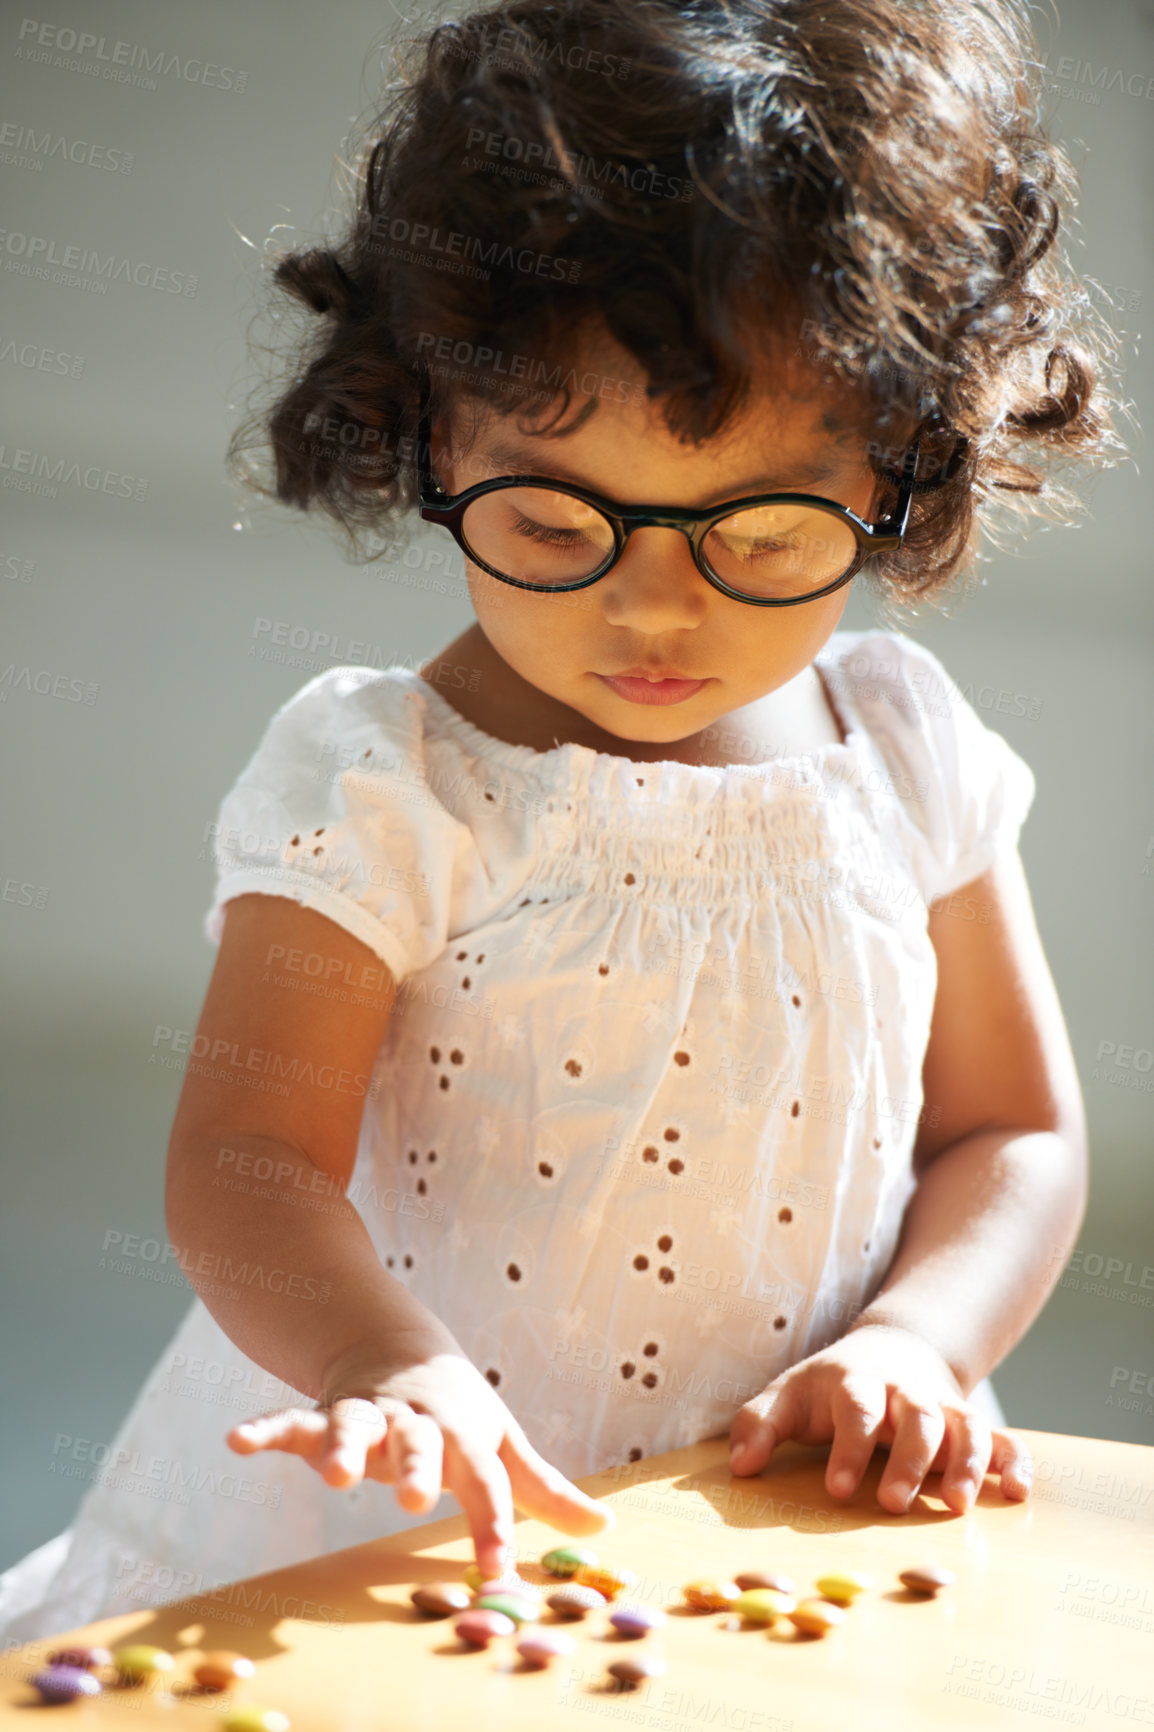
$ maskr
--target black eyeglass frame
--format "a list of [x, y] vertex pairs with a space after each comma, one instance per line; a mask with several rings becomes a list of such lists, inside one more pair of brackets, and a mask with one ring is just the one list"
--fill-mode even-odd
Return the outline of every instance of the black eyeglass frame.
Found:
[[[464, 555], [495, 578], [512, 586], [538, 593], [566, 593], [591, 586], [617, 563], [633, 530], [642, 527], [670, 527], [686, 534], [698, 571], [712, 586], [733, 599], [755, 606], [786, 606], [802, 604], [832, 593], [851, 581], [869, 557], [900, 548], [906, 530], [913, 493], [934, 490], [953, 474], [969, 444], [962, 439], [947, 464], [933, 480], [915, 481], [921, 438], [909, 447], [901, 474], [882, 468], [875, 472], [900, 490], [894, 513], [871, 524], [838, 502], [806, 493], [780, 492], [748, 496], [701, 509], [646, 505], [623, 507], [586, 488], [546, 477], [519, 475], [490, 478], [451, 496], [433, 482], [431, 466], [431, 425], [427, 382], [421, 393], [418, 423], [418, 508], [421, 519], [447, 528]], [[848, 522], [858, 540], [857, 554], [845, 574], [803, 597], [756, 598], [733, 588], [709, 568], [701, 547], [710, 529], [736, 511], [770, 504], [802, 505], [821, 509]], [[463, 516], [470, 503], [486, 494], [514, 486], [541, 488], [570, 495], [599, 511], [613, 530], [614, 548], [596, 571], [573, 583], [536, 585], [515, 579], [491, 566], [470, 547], [464, 534]]]

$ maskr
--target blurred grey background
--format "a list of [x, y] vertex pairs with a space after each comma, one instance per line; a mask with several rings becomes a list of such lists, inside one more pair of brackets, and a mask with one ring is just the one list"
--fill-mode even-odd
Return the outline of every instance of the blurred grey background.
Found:
[[[336, 154], [379, 90], [382, 47], [399, 28], [390, 4], [288, 9], [267, 0], [61, 2], [29, 25], [14, 8], [0, 27], [2, 234], [0, 240], [3, 531], [0, 535], [4, 792], [0, 885], [4, 1096], [0, 1569], [68, 1524], [85, 1486], [53, 1471], [58, 1435], [109, 1441], [191, 1300], [191, 1290], [99, 1266], [110, 1233], [163, 1237], [163, 1162], [182, 1074], [154, 1062], [156, 1026], [194, 1030], [215, 954], [200, 930], [214, 879], [207, 828], [274, 710], [327, 662], [261, 660], [261, 619], [379, 646], [361, 660], [419, 662], [469, 623], [468, 594], [440, 594], [435, 568], [346, 565], [328, 529], [281, 508], [257, 508], [241, 532], [242, 502], [223, 479], [222, 452], [255, 377], [245, 335], [263, 296], [258, 259], [270, 236], [303, 242], [332, 232], [342, 201]], [[926, 614], [901, 627], [933, 648], [980, 712], [1034, 768], [1039, 792], [1021, 846], [1084, 1088], [1092, 1138], [1093, 1194], [1072, 1265], [1035, 1326], [993, 1377], [1011, 1424], [1154, 1444], [1154, 1404], [1117, 1375], [1154, 1375], [1154, 1000], [1150, 971], [1154, 849], [1151, 545], [1141, 434], [1120, 423], [1135, 461], [1089, 481], [1092, 514], [1080, 528], [1036, 530], [981, 566], [986, 583], [952, 620]], [[1154, 101], [1154, 7], [1149, 0], [1066, 0], [1036, 11], [1051, 123], [1081, 172], [1082, 202], [1067, 240], [1075, 266], [1109, 290], [1122, 340], [1123, 390], [1142, 418], [1150, 371], [1138, 339], [1151, 308], [1150, 151]], [[39, 261], [84, 248], [129, 264], [103, 291], [29, 270], [22, 236], [40, 238]], [[109, 76], [117, 41], [179, 57], [181, 72]], [[51, 494], [22, 487], [41, 460], [79, 468]], [[843, 627], [875, 623], [868, 592], [856, 585]], [[1099, 1060], [1105, 1042], [1133, 1052], [1123, 1068]], [[69, 31], [104, 38], [103, 49], [79, 45]]]

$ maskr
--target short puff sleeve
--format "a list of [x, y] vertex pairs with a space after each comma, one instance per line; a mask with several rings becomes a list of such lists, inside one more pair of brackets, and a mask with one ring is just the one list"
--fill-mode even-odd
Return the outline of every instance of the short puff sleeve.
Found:
[[471, 841], [468, 830], [447, 811], [429, 784], [420, 699], [393, 673], [357, 667], [331, 668], [309, 682], [275, 713], [249, 763], [221, 804], [213, 842], [217, 873], [216, 894], [203, 922], [206, 938], [218, 945], [223, 931], [225, 902], [248, 891], [285, 896], [328, 917], [372, 949], [398, 980], [429, 965], [448, 942], [455, 867]]
[[986, 871], [998, 855], [1015, 847], [1037, 790], [1032, 770], [997, 731], [985, 724], [934, 653], [899, 632], [869, 634], [869, 650], [884, 638], [886, 702], [875, 707], [888, 751], [907, 772], [913, 795], [903, 802], [912, 828], [914, 869], [927, 903], [948, 896]]

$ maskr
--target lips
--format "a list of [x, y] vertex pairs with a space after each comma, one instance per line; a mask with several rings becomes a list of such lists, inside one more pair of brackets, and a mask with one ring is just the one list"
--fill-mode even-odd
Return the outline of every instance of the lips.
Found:
[[697, 681], [701, 676], [692, 675], [679, 670], [668, 668], [657, 669], [642, 667], [633, 667], [604, 677], [611, 678], [642, 678], [654, 683], [670, 680]]

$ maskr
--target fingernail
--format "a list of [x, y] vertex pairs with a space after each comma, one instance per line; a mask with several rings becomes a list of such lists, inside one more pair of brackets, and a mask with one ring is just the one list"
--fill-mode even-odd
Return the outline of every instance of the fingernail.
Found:
[[894, 1498], [899, 1500], [904, 1511], [911, 1501], [912, 1487], [907, 1481], [893, 1481], [889, 1489]]
[[854, 1482], [853, 1474], [848, 1469], [839, 1472], [834, 1476], [831, 1487], [832, 1492], [836, 1495], [848, 1495], [853, 1488]]

